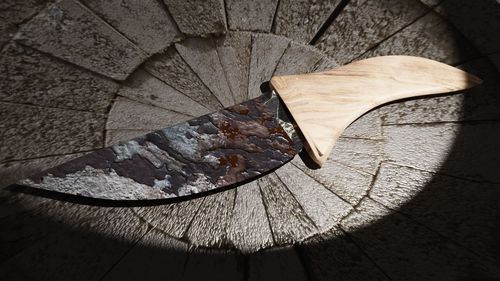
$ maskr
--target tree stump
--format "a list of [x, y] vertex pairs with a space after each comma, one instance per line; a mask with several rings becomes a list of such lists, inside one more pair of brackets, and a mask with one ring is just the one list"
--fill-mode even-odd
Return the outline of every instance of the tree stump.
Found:
[[[202, 279], [217, 280], [390, 280], [497, 279], [500, 275], [500, 230], [497, 223], [500, 212], [500, 153], [496, 150], [500, 139], [500, 5], [494, 2], [392, 0], [376, 1], [235, 1], [113, 1], [90, 0], [30, 1], [22, 4], [7, 0], [4, 25], [0, 25], [0, 114], [2, 138], [0, 142], [0, 276], [6, 280], [125, 280], [156, 279], [181, 280]], [[19, 179], [85, 153], [258, 96], [261, 84], [275, 75], [315, 72], [367, 57], [393, 54], [423, 56], [457, 66], [481, 77], [485, 84], [464, 93], [408, 100], [379, 107], [354, 122], [339, 139], [330, 158], [321, 169], [309, 169], [300, 157], [258, 180], [225, 191], [169, 204], [148, 204], [101, 202], [8, 186]]]

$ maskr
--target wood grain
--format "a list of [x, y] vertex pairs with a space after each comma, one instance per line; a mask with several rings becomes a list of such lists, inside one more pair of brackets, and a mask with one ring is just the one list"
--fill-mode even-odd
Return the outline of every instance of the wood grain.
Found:
[[214, 42], [212, 38], [203, 39], [197, 38], [189, 38], [175, 45], [178, 52], [196, 74], [217, 98], [224, 107], [227, 107], [235, 104], [235, 100], [229, 86]]
[[259, 187], [256, 181], [237, 187], [235, 202], [233, 212], [228, 230], [228, 237], [234, 246], [244, 252], [255, 252], [259, 250], [273, 245], [273, 239], [266, 211]]
[[183, 114], [189, 115], [195, 117], [206, 114], [210, 112], [207, 108], [171, 87], [142, 69], [139, 69], [131, 75], [130, 79], [125, 82], [117, 94], [139, 102], [148, 104]]
[[279, 179], [276, 174], [272, 173], [258, 180], [264, 204], [265, 204], [272, 231], [275, 244], [284, 244], [291, 243], [302, 240], [314, 234], [317, 230], [313, 221], [309, 218], [304, 210], [284, 184]]
[[358, 61], [333, 70], [305, 75], [296, 75], [273, 77], [270, 82], [290, 111], [304, 136], [307, 141], [307, 149], [311, 157], [317, 164], [322, 165], [328, 157], [336, 141], [346, 127], [363, 114], [372, 109], [382, 104], [405, 98], [463, 90], [479, 84], [481, 80], [474, 76], [463, 71], [441, 63], [427, 59], [408, 56], [384, 56]]
[[221, 37], [216, 39], [216, 43], [217, 53], [225, 73], [226, 78], [236, 103], [242, 102], [248, 100], [248, 83], [250, 63], [251, 41], [251, 33], [247, 32], [228, 32], [227, 36]]
[[[262, 188], [243, 186], [237, 187], [233, 210], [219, 217], [216, 212], [206, 215], [211, 222], [218, 218], [217, 230], [196, 233], [197, 241], [208, 241], [212, 235], [228, 238], [228, 244], [197, 248], [189, 245], [185, 234], [205, 198], [163, 205], [130, 208], [91, 207], [81, 204], [57, 204], [58, 200], [0, 190], [0, 276], [6, 280], [121, 280], [142, 278], [180, 280], [391, 280], [496, 279], [499, 273], [486, 270], [493, 258], [498, 266], [498, 185], [484, 182], [498, 180], [498, 157], [495, 153], [498, 142], [498, 121], [500, 111], [498, 74], [486, 57], [464, 68], [485, 80], [484, 84], [464, 94], [411, 100], [382, 107], [358, 119], [344, 131], [331, 158], [319, 169], [308, 169], [299, 157], [292, 163], [305, 173], [290, 173], [297, 184], [261, 181]], [[30, 19], [41, 7], [16, 22], [30, 38], [24, 41], [55, 45], [43, 59], [33, 53], [5, 46], [1, 58], [6, 70], [2, 100], [8, 102], [3, 112], [11, 112], [0, 126], [18, 134], [31, 133], [20, 142], [4, 134], [0, 141], [3, 150], [16, 152], [12, 161], [0, 164], [0, 181], [25, 175], [73, 156], [64, 154], [88, 141], [88, 134], [65, 136], [46, 152], [45, 138], [54, 136], [49, 125], [32, 127], [40, 116], [65, 128], [81, 130], [87, 123], [72, 120], [89, 117], [77, 110], [69, 114], [46, 107], [54, 107], [106, 113], [110, 102], [116, 103], [109, 117], [113, 122], [106, 131], [107, 144], [144, 133], [151, 127], [164, 126], [177, 117], [157, 106], [177, 106], [177, 99], [151, 101], [144, 91], [139, 103], [121, 98], [113, 101], [116, 84], [81, 70], [84, 44], [66, 34], [70, 33], [85, 38], [106, 40], [89, 48], [93, 72], [120, 74], [133, 85], [140, 76], [132, 75], [136, 50], [131, 43], [117, 44], [124, 38], [97, 17], [89, 15], [73, 20], [74, 11], [68, 14], [72, 26], [62, 37], [37, 31]], [[416, 0], [352, 0], [319, 40], [317, 46], [337, 61], [323, 55], [313, 71], [328, 70], [362, 56], [401, 54], [424, 56], [450, 63], [469, 60], [469, 54], [452, 39], [461, 32], [484, 53], [498, 52], [498, 25], [495, 21], [499, 6], [493, 1], [446, 1], [435, 10], [448, 21], [438, 18]], [[299, 1], [280, 0], [232, 1], [184, 1], [164, 0], [170, 5], [164, 6], [186, 33], [186, 25], [197, 36], [218, 33], [216, 48], [230, 88], [236, 100], [247, 96], [248, 84], [258, 96], [258, 86], [271, 78], [271, 73], [288, 74], [303, 72], [294, 63], [316, 59], [305, 52], [287, 47], [309, 41], [327, 17], [337, 0]], [[142, 68], [166, 84], [212, 111], [223, 107], [206, 85], [172, 46], [166, 52], [152, 57]], [[342, 224], [319, 236], [314, 224], [326, 218], [311, 215], [315, 186], [307, 184], [309, 176], [357, 208]], [[244, 13], [245, 8], [279, 2], [272, 30], [286, 37], [248, 32], [236, 40], [232, 33], [243, 35], [237, 29], [224, 36], [224, 3], [230, 29], [246, 26], [268, 28], [275, 6], [264, 13]], [[1, 41], [15, 34], [19, 26], [10, 28], [11, 19], [30, 5], [45, 5], [45, 0], [7, 1], [0, 3], [0, 14], [6, 15], [10, 34], [0, 34]], [[142, 24], [122, 13], [117, 16], [124, 26], [115, 25], [109, 16], [101, 17], [131, 39], [129, 32]], [[247, 49], [247, 34], [253, 38], [251, 75], [245, 76]], [[160, 39], [173, 34], [163, 34], [137, 43], [158, 42], [158, 46], [168, 43]], [[162, 11], [135, 10], [142, 18]], [[162, 26], [152, 26], [140, 36], [152, 34]], [[427, 4], [439, 4], [439, 0], [421, 0]], [[338, 210], [332, 207], [324, 216], [335, 214]], [[73, 1], [63, 1], [55, 7], [67, 6]], [[93, 129], [101, 135], [104, 125]], [[245, 4], [240, 7], [228, 7], [237, 2]], [[86, 0], [109, 6], [101, 0]], [[227, 223], [226, 235], [220, 226]], [[218, 73], [212, 79], [225, 79]], [[474, 181], [462, 178], [475, 175]], [[58, 22], [50, 19], [35, 22]], [[311, 198], [305, 196], [312, 187]], [[435, 165], [442, 159], [445, 166]], [[238, 253], [221, 247], [235, 248]], [[120, 237], [129, 236], [123, 244]], [[450, 23], [458, 25], [458, 33]], [[84, 228], [81, 221], [89, 222]]]
[[184, 94], [205, 107], [212, 111], [215, 111], [223, 107], [217, 99], [203, 83], [197, 75], [172, 46], [163, 53], [153, 56], [141, 66], [147, 71], [173, 88]]
[[280, 59], [291, 41], [284, 37], [267, 34], [253, 34], [252, 39], [252, 44], [250, 68], [249, 76], [248, 95], [249, 98], [254, 98], [261, 95], [260, 87], [263, 82], [267, 82], [272, 76]]

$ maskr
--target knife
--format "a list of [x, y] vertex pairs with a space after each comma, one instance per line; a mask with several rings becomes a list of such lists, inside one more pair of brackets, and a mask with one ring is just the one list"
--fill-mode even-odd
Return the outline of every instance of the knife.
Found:
[[271, 90], [257, 98], [144, 135], [112, 146], [100, 149], [20, 181], [20, 185], [74, 195], [109, 200], [149, 200], [182, 197], [213, 190], [251, 180], [281, 166], [292, 158], [304, 148], [311, 159], [320, 167], [327, 159], [335, 143], [346, 127], [366, 112], [380, 105], [400, 99], [465, 90], [481, 83], [480, 79], [454, 67], [428, 59], [406, 56], [381, 56], [358, 61], [328, 71], [306, 74], [274, 77], [270, 80]]

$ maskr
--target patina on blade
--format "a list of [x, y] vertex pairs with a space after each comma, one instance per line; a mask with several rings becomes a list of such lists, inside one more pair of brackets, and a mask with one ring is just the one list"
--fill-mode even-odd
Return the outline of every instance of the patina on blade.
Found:
[[101, 149], [24, 180], [20, 184], [53, 191], [94, 198], [116, 200], [139, 200], [160, 199], [185, 196], [223, 187], [247, 180], [280, 166], [291, 159], [300, 149], [300, 144], [295, 146], [291, 138], [279, 124], [287, 124], [286, 117], [280, 120], [277, 115], [283, 116], [279, 109], [276, 96], [272, 95], [267, 97], [261, 97], [206, 115], [106, 148]]

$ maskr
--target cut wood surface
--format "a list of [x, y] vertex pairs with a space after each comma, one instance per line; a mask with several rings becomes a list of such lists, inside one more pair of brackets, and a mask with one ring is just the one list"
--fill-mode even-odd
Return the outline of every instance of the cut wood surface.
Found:
[[[0, 273], [3, 280], [135, 280], [139, 279], [202, 280], [424, 280], [463, 279], [496, 280], [500, 274], [500, 253], [498, 221], [500, 207], [500, 158], [496, 152], [500, 138], [500, 76], [498, 69], [498, 4], [494, 1], [479, 2], [423, 0], [343, 1], [333, 0], [305, 1], [272, 0], [242, 1], [160, 1], [46, 0], [4, 1], [0, 5], [0, 32], [9, 31], [0, 35], [0, 219]], [[425, 57], [452, 64], [485, 80], [483, 84], [459, 94], [419, 98], [383, 105], [358, 118], [342, 132], [321, 170], [310, 165], [305, 154], [295, 157], [289, 164], [255, 181], [209, 195], [171, 203], [145, 202], [114, 203], [90, 200], [7, 185], [35, 173], [101, 147], [112, 144], [260, 95], [260, 85], [275, 76], [327, 71], [353, 61], [380, 55], [405, 55]], [[317, 33], [340, 2], [347, 4], [322, 33]], [[432, 75], [427, 82], [452, 76]], [[320, 38], [314, 46], [306, 44], [314, 37]]]
[[316, 73], [285, 76], [276, 76], [271, 79], [271, 84], [287, 107], [305, 138], [310, 156], [317, 164], [322, 165], [329, 156], [337, 140], [345, 129], [355, 120], [368, 111], [382, 104], [401, 99], [413, 97], [451, 92], [468, 89], [481, 83], [480, 79], [459, 69], [432, 60], [407, 56], [383, 56], [357, 61], [332, 70]]

